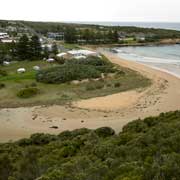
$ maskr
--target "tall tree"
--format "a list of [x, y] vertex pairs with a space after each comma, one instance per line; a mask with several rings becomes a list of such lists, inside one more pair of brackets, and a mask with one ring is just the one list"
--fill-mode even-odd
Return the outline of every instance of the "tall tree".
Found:
[[46, 58], [48, 58], [50, 53], [49, 49], [46, 45], [43, 50], [43, 56]]
[[67, 27], [65, 31], [65, 35], [64, 36], [65, 42], [69, 43], [73, 43], [77, 42], [77, 38], [76, 29], [73, 27]]
[[107, 35], [107, 37], [109, 42], [113, 42], [114, 40], [114, 35], [112, 31], [113, 30], [109, 30], [109, 31]]
[[113, 42], [118, 42], [119, 41], [119, 37], [118, 32], [117, 30], [114, 30], [113, 35]]
[[41, 57], [42, 47], [41, 49], [41, 44], [39, 40], [39, 37], [35, 35], [31, 37], [30, 46], [30, 51], [32, 60], [33, 59], [37, 59]]
[[17, 54], [20, 60], [24, 60], [29, 59], [30, 55], [30, 52], [29, 39], [27, 36], [28, 35], [23, 35], [20, 39], [17, 46]]

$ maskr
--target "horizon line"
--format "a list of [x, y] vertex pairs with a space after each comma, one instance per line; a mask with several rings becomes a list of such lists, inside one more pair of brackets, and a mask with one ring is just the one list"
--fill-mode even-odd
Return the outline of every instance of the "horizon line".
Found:
[[86, 20], [81, 21], [80, 19], [80, 21], [76, 20], [61, 20], [63, 21], [59, 20], [61, 21], [49, 20], [51, 21], [47, 20], [31, 20], [15, 19], [16, 20], [10, 19], [0, 19], [0, 21], [22, 21], [37, 22], [45, 22], [60, 23], [84, 23], [82, 22], [89, 23], [95, 22], [98, 23], [112, 23], [110, 22], [117, 23], [180, 23], [180, 21], [114, 21], [116, 20], [108, 21], [110, 20], [106, 21], [102, 20], [103, 21], [98, 20], [98, 21], [89, 20], [85, 21]]

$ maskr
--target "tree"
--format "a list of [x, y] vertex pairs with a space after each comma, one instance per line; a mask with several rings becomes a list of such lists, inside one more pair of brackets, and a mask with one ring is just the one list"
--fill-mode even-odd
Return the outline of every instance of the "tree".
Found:
[[83, 34], [83, 38], [87, 41], [85, 42], [89, 42], [91, 39], [91, 34], [89, 29], [86, 29]]
[[65, 42], [69, 43], [73, 43], [77, 42], [76, 29], [72, 27], [67, 27], [65, 31], [64, 37], [65, 41]]
[[119, 38], [118, 31], [116, 29], [113, 33], [113, 42], [118, 42]]
[[15, 47], [16, 47], [14, 42], [12, 43], [0, 43], [0, 64], [4, 62], [3, 61], [7, 60], [5, 61], [11, 61], [14, 56], [15, 58]]
[[114, 35], [112, 31], [113, 30], [109, 30], [109, 31], [107, 35], [107, 37], [109, 42], [113, 42], [114, 40]]
[[31, 37], [30, 45], [30, 49], [31, 51], [30, 52], [32, 60], [33, 59], [37, 59], [41, 57], [41, 50], [42, 52], [41, 44], [39, 40], [39, 37], [35, 35]]
[[29, 38], [28, 39], [27, 35], [23, 35], [20, 39], [17, 46], [17, 53], [18, 57], [20, 60], [24, 60], [29, 59], [30, 53]]
[[46, 45], [43, 50], [43, 56], [46, 58], [48, 58], [50, 53], [48, 47]]
[[55, 42], [52, 46], [52, 50], [51, 51], [54, 55], [58, 54], [58, 48]]

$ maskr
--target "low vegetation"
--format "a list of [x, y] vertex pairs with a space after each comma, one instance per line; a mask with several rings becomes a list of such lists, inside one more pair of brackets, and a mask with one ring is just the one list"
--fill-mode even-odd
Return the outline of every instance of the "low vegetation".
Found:
[[179, 179], [180, 175], [180, 153], [179, 149], [180, 145], [180, 111], [164, 113], [157, 117], [150, 117], [143, 120], [136, 120], [126, 125], [119, 134], [115, 134], [113, 129], [106, 127], [99, 128], [95, 130], [85, 129], [85, 128], [72, 131], [64, 131], [58, 135], [40, 134], [34, 134], [28, 139], [22, 139], [16, 142], [0, 144], [0, 180], [70, 180], [147, 180], [157, 179], [158, 180], [166, 180]]
[[7, 72], [4, 70], [0, 69], [0, 77], [5, 76], [7, 76]]
[[[5, 88], [1, 88], [0, 107], [13, 107], [26, 106], [37, 105], [58, 104], [62, 104], [77, 100], [84, 99], [101, 96], [109, 95], [111, 94], [138, 88], [145, 88], [151, 84], [150, 80], [134, 71], [123, 67], [116, 66], [111, 63], [103, 56], [98, 58], [96, 57], [89, 57], [88, 59], [84, 59], [64, 61], [62, 63], [56, 62], [52, 63], [48, 63], [45, 61], [25, 61], [13, 62], [8, 66], [1, 66], [1, 69], [8, 74], [5, 76], [0, 76], [0, 83], [5, 84]], [[32, 87], [39, 89], [39, 93], [28, 98], [20, 98], [16, 95], [21, 91]], [[26, 72], [22, 74], [17, 74], [17, 69], [22, 67], [25, 68]], [[39, 66], [40, 70], [38, 73], [32, 68], [35, 66]], [[117, 85], [119, 82], [120, 86]]]
[[0, 89], [5, 88], [5, 84], [4, 83], [0, 83]]
[[69, 82], [75, 80], [91, 79], [100, 78], [103, 72], [104, 73], [110, 73], [117, 72], [113, 69], [113, 65], [108, 61], [97, 57], [90, 57], [86, 59], [81, 59], [79, 60], [75, 59], [67, 61], [62, 65], [57, 67], [54, 67], [40, 71], [41, 72], [38, 72], [36, 77], [37, 81], [45, 83], [55, 83], [53, 84], [64, 83]]
[[21, 98], [29, 98], [34, 96], [38, 94], [39, 93], [39, 89], [34, 87], [28, 87], [30, 88], [25, 88], [20, 90], [17, 94], [18, 97]]

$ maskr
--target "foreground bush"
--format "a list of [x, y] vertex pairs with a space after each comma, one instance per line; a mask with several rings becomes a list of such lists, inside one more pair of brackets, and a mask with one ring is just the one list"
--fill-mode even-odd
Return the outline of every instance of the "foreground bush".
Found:
[[180, 176], [180, 111], [174, 111], [176, 112], [163, 113], [156, 117], [149, 117], [142, 120], [138, 119], [124, 126], [123, 131], [118, 134], [120, 135], [115, 134], [114, 130], [108, 127], [99, 128], [95, 130], [91, 130], [84, 128], [71, 131], [66, 131], [62, 132], [58, 135], [40, 134], [42, 133], [35, 134], [27, 139], [23, 139], [13, 143], [8, 143], [0, 144], [0, 180], [84, 180], [178, 180]]
[[103, 127], [96, 129], [95, 132], [99, 137], [106, 137], [111, 136], [115, 134], [115, 132], [112, 128], [106, 127]]
[[38, 94], [39, 93], [39, 89], [34, 87], [28, 87], [30, 88], [25, 88], [20, 90], [17, 94], [18, 97], [21, 98], [29, 98], [34, 96]]

